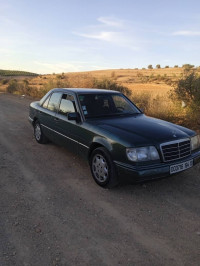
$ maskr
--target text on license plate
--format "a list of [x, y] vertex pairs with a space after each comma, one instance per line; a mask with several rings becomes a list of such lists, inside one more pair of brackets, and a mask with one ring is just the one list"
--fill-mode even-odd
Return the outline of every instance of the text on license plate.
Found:
[[192, 167], [193, 165], [193, 160], [190, 160], [188, 161], [174, 165], [170, 166], [170, 174], [176, 173], [187, 169]]

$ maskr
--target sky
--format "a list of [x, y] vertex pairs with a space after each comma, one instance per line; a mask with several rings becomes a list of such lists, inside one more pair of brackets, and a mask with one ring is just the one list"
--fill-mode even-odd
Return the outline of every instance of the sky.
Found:
[[156, 0], [76, 0], [39, 0], [30, 1], [24, 0], [0, 0], [0, 69], [21, 70], [42, 74], [108, 69], [146, 68], [150, 63], [155, 67], [158, 63], [161, 67], [187, 64], [200, 65], [200, 0], [170, 0], [166, 1]]

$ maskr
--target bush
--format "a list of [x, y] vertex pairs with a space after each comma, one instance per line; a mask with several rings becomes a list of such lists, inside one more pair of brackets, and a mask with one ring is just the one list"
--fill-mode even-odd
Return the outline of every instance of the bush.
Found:
[[71, 87], [69, 82], [59, 78], [56, 78], [56, 80], [50, 79], [52, 80], [50, 80], [46, 83], [43, 85], [42, 91], [47, 92], [52, 89], [55, 88], [69, 88]]
[[144, 113], [147, 115], [173, 122], [175, 122], [176, 118], [176, 111], [174, 103], [165, 95], [156, 95], [148, 91], [144, 92], [145, 91], [141, 92], [137, 92], [133, 93], [132, 100], [139, 108], [143, 109]]
[[116, 75], [115, 71], [112, 71], [111, 74], [111, 78], [115, 78], [116, 76]]
[[178, 81], [177, 85], [173, 91], [171, 93], [171, 98], [176, 99], [181, 103], [182, 103], [183, 101], [186, 106], [186, 110], [187, 114], [190, 119], [199, 119], [200, 115], [200, 78], [193, 70], [193, 72], [186, 74], [183, 78]]
[[1, 84], [4, 85], [8, 83], [10, 81], [7, 79], [3, 79], [2, 81], [1, 79]]
[[129, 97], [130, 95], [131, 97], [131, 90], [126, 87], [122, 86], [123, 85], [118, 85], [117, 83], [107, 79], [105, 79], [98, 81], [99, 80], [94, 80], [94, 86], [97, 88], [101, 89], [114, 90], [119, 91]]
[[194, 67], [194, 65], [189, 64], [185, 64], [181, 66], [183, 67], [185, 72], [187, 72], [193, 69]]
[[160, 64], [157, 64], [156, 67], [158, 69], [162, 68], [161, 67]]
[[148, 69], [153, 69], [153, 66], [152, 65], [148, 65]]
[[196, 74], [193, 72], [188, 75], [187, 75], [182, 79], [179, 80], [177, 86], [174, 90], [174, 94], [175, 94], [177, 99], [183, 101], [188, 105], [194, 104], [199, 105], [200, 105], [200, 77]]
[[19, 86], [17, 82], [17, 80], [13, 79], [14, 80], [10, 80], [7, 88], [7, 92], [12, 93], [16, 92], [19, 88]]
[[140, 109], [141, 107], [146, 114], [150, 108], [152, 95], [150, 92], [135, 92], [134, 94], [133, 92], [132, 100]]

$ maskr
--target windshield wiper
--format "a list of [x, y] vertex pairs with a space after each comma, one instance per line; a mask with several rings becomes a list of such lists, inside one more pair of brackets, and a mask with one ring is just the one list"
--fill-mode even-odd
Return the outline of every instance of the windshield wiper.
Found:
[[112, 116], [117, 117], [124, 116], [128, 115], [126, 116], [134, 115], [138, 115], [143, 113], [111, 113], [113, 114], [108, 114], [94, 115], [89, 115], [85, 118], [99, 118], [110, 117], [114, 117]]

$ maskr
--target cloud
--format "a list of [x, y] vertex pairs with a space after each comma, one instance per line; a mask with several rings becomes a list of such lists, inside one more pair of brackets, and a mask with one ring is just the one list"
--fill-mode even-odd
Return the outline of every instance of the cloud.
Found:
[[173, 35], [178, 36], [200, 36], [200, 31], [186, 31], [185, 30], [181, 31], [173, 32]]
[[[125, 27], [124, 21], [111, 17], [100, 17], [96, 20], [102, 23], [101, 24], [90, 26], [88, 26], [84, 31], [86, 32], [74, 32], [72, 33], [76, 35], [84, 38], [96, 40], [109, 43], [110, 45], [114, 45], [116, 47], [124, 47], [134, 51], [136, 51], [140, 50], [139, 45], [137, 45], [137, 39], [135, 35], [132, 30], [131, 31], [129, 27]], [[119, 29], [123, 26], [123, 30]], [[117, 31], [116, 29], [117, 26]]]
[[117, 27], [122, 27], [124, 23], [122, 22], [124, 21], [111, 17], [99, 17], [97, 20], [102, 23], [106, 25], [106, 26]]
[[50, 63], [39, 61], [35, 61], [32, 63], [33, 69], [31, 70], [32, 72], [34, 68], [34, 72], [43, 74], [52, 73], [60, 73], [65, 72], [63, 73], [72, 72], [77, 72], [86, 71], [86, 69], [91, 70], [108, 69], [109, 67], [109, 65], [95, 65], [95, 63], [93, 62], [87, 61], [72, 61], [69, 63], [62, 62], [56, 63]]
[[111, 42], [112, 41], [115, 39], [116, 39], [117, 32], [116, 34], [116, 32], [112, 32], [102, 31], [103, 32], [93, 33], [86, 34], [84, 33], [75, 33], [75, 34], [80, 36], [83, 37], [87, 38], [100, 40], [105, 41]]
[[97, 40], [106, 42], [116, 46], [128, 48], [131, 50], [136, 51], [140, 50], [140, 48], [135, 44], [136, 42], [129, 36], [122, 32], [118, 32], [100, 31], [102, 32], [90, 33], [73, 33], [81, 37], [87, 38], [90, 39], [95, 39]]
[[78, 66], [74, 64], [68, 63], [61, 63], [63, 62], [57, 63], [51, 63], [36, 61], [34, 61], [34, 65], [35, 64], [42, 67], [43, 71], [45, 71], [47, 73], [54, 72], [58, 73], [65, 72], [76, 72], [81, 71], [82, 67], [83, 66]]

